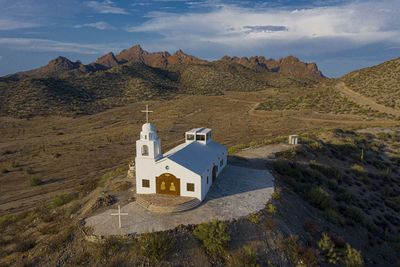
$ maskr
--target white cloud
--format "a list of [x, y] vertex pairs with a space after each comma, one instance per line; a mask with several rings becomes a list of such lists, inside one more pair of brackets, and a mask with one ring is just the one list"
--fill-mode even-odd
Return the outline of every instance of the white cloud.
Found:
[[[352, 2], [338, 6], [314, 7], [294, 11], [280, 8], [242, 8], [237, 6], [225, 5], [207, 12], [178, 14], [179, 13], [154, 12], [149, 14], [149, 19], [143, 24], [126, 28], [130, 32], [152, 32], [162, 36], [164, 43], [159, 43], [179, 46], [183, 44], [187, 47], [197, 48], [206, 45], [212, 49], [212, 47], [225, 47], [239, 49], [261, 47], [273, 47], [277, 48], [290, 45], [295, 46], [300, 45], [299, 49], [308, 49], [309, 53], [324, 52], [329, 52], [382, 42], [400, 43], [400, 1], [394, 0], [384, 0], [379, 2], [375, 1]], [[259, 30], [272, 26], [271, 30]], [[281, 28], [273, 28], [277, 25]]]
[[104, 0], [104, 1], [97, 2], [99, 1], [90, 1], [86, 2], [86, 5], [94, 10], [99, 13], [106, 14], [128, 14], [128, 12], [124, 9], [120, 7], [117, 7], [113, 1], [109, 0]]
[[25, 21], [21, 20], [17, 20], [12, 18], [0, 18], [0, 30], [12, 30], [21, 29], [32, 28], [40, 26], [38, 23]]
[[103, 21], [98, 21], [100, 22], [90, 23], [83, 24], [77, 25], [75, 25], [74, 28], [81, 28], [88, 27], [95, 28], [101, 30], [103, 30], [116, 29], [108, 23]]
[[105, 53], [111, 51], [116, 51], [121, 49], [120, 45], [115, 45], [111, 44], [107, 45], [91, 44], [82, 44], [71, 42], [63, 42], [52, 40], [45, 39], [25, 38], [0, 38], [0, 47], [5, 46], [9, 49], [29, 51], [36, 52], [65, 52], [83, 54], [98, 54]]

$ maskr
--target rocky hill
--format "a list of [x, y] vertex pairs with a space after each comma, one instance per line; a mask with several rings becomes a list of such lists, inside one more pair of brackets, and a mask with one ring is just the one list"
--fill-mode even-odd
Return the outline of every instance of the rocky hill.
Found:
[[341, 78], [341, 79], [349, 88], [375, 100], [377, 102], [386, 106], [400, 110], [400, 58], [397, 58], [372, 67], [367, 68], [355, 71], [348, 74]]
[[0, 78], [0, 115], [20, 117], [54, 114], [64, 115], [85, 114], [91, 114], [113, 107], [142, 100], [166, 98], [181, 94], [206, 94], [211, 95], [222, 94], [226, 91], [252, 91], [275, 88], [298, 86], [304, 87], [315, 83], [321, 80], [323, 76], [315, 64], [304, 63], [292, 56], [276, 61], [271, 59], [267, 60], [263, 57], [240, 58], [234, 57], [225, 57], [219, 60], [211, 62], [186, 54], [181, 49], [173, 54], [166, 52], [148, 52], [142, 49], [138, 44], [115, 55], [111, 52], [98, 58], [95, 62], [85, 65], [79, 61], [73, 62], [63, 56], [52, 60], [45, 66], [32, 70], [18, 73]]

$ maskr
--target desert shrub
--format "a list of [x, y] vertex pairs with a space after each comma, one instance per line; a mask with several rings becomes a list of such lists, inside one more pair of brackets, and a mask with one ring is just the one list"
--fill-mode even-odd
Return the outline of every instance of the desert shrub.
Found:
[[110, 236], [103, 241], [105, 242], [98, 243], [96, 249], [95, 253], [97, 258], [101, 260], [107, 260], [114, 255], [123, 250], [126, 245], [126, 244], [122, 238], [115, 236]]
[[360, 251], [357, 250], [353, 248], [348, 244], [346, 244], [346, 246], [344, 256], [344, 263], [346, 267], [360, 267], [364, 265], [363, 259]]
[[18, 252], [25, 252], [33, 248], [36, 244], [35, 240], [33, 238], [25, 237], [19, 237], [16, 243], [15, 250]]
[[281, 249], [284, 254], [288, 257], [294, 266], [317, 266], [318, 260], [315, 250], [309, 247], [305, 247], [300, 244], [298, 238], [299, 237], [295, 235], [291, 235], [283, 241], [283, 243], [280, 249]]
[[166, 259], [168, 255], [172, 250], [175, 244], [175, 240], [169, 234], [165, 232], [157, 232], [155, 233], [149, 233], [142, 235], [139, 239], [139, 243], [140, 247], [141, 255], [145, 257], [152, 266]]
[[57, 234], [50, 237], [47, 246], [48, 250], [49, 250], [52, 252], [59, 250], [62, 247], [66, 245], [66, 243], [72, 239], [75, 229], [73, 226], [67, 226], [66, 228], [61, 231]]
[[345, 189], [342, 189], [340, 193], [338, 194], [336, 199], [339, 201], [342, 201], [347, 203], [348, 204], [353, 203], [356, 198], [355, 195]]
[[344, 212], [345, 216], [355, 222], [358, 222], [363, 223], [364, 221], [364, 216], [362, 212], [359, 208], [353, 206], [349, 206], [344, 209]]
[[250, 214], [248, 217], [248, 220], [254, 224], [258, 224], [260, 221], [260, 215], [256, 213], [252, 213], [254, 214]]
[[351, 167], [351, 171], [352, 170], [359, 173], [364, 173], [366, 172], [365, 168], [361, 165], [357, 164], [353, 164]]
[[266, 208], [268, 213], [272, 215], [276, 214], [277, 210], [277, 208], [274, 204], [270, 203], [267, 203]]
[[266, 218], [264, 225], [265, 230], [270, 231], [274, 230], [277, 226], [277, 221], [275, 219], [271, 218]]
[[230, 266], [239, 267], [260, 267], [260, 266], [257, 262], [257, 255], [253, 249], [249, 246], [244, 246], [242, 250], [237, 254], [232, 254], [230, 260], [229, 264]]
[[313, 186], [310, 189], [306, 194], [306, 199], [309, 203], [318, 208], [322, 210], [324, 210], [330, 207], [331, 205], [331, 201], [328, 193], [320, 187]]
[[0, 216], [0, 228], [4, 228], [13, 223], [17, 220], [17, 219], [16, 215], [11, 214], [8, 214]]
[[395, 197], [390, 197], [386, 199], [386, 205], [394, 210], [398, 212], [400, 211], [400, 196], [393, 196]]
[[322, 237], [317, 243], [317, 244], [319, 248], [322, 252], [327, 263], [336, 265], [339, 261], [339, 257], [336, 251], [335, 246], [331, 239], [327, 233], [323, 233]]
[[202, 241], [203, 244], [207, 251], [212, 255], [220, 255], [224, 253], [227, 245], [230, 240], [230, 236], [228, 232], [227, 233], [227, 228], [224, 222], [219, 222], [214, 220], [208, 223], [202, 223], [196, 227], [193, 233], [195, 237]]
[[38, 177], [36, 176], [34, 176], [30, 178], [30, 185], [33, 186], [37, 186], [42, 184], [42, 180]]
[[272, 194], [272, 198], [275, 200], [280, 200], [281, 198], [281, 190], [282, 189], [276, 188]]
[[335, 224], [344, 225], [345, 223], [345, 219], [340, 213], [333, 209], [331, 208], [329, 208], [324, 211], [323, 216], [329, 221]]
[[281, 160], [278, 160], [273, 162], [273, 167], [279, 174], [283, 175], [287, 175], [292, 167], [289, 162]]
[[101, 176], [99, 180], [97, 185], [100, 187], [104, 187], [106, 183], [110, 178], [120, 175], [121, 175], [127, 170], [123, 167], [119, 167], [106, 173]]
[[65, 193], [63, 194], [58, 195], [54, 197], [53, 196], [52, 203], [53, 207], [59, 207], [64, 205], [68, 203], [73, 200], [76, 196], [75, 194], [71, 193]]
[[235, 145], [231, 147], [228, 148], [228, 154], [233, 154], [240, 150], [241, 150], [248, 147], [248, 145], [244, 144], [238, 144], [236, 145]]

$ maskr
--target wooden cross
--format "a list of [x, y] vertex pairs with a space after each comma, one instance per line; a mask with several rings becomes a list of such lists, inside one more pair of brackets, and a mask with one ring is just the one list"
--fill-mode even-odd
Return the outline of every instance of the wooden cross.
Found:
[[121, 216], [126, 216], [129, 214], [127, 213], [121, 213], [121, 209], [119, 204], [118, 207], [118, 213], [111, 213], [112, 216], [118, 216], [119, 220], [119, 228], [120, 228], [122, 227], [121, 222]]
[[146, 113], [146, 123], [148, 123], [148, 117], [149, 113], [152, 113], [154, 111], [150, 111], [148, 108], [148, 105], [146, 105], [146, 110], [144, 110], [140, 111]]

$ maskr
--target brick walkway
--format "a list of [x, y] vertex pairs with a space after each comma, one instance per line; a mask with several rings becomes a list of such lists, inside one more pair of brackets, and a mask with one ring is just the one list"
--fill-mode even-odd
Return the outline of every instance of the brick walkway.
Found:
[[116, 209], [112, 209], [100, 214], [90, 217], [86, 221], [86, 225], [92, 227], [96, 235], [107, 235], [137, 233], [142, 233], [154, 231], [161, 231], [175, 228], [179, 225], [197, 224], [215, 219], [222, 220], [229, 220], [247, 215], [256, 212], [264, 207], [266, 203], [270, 198], [274, 188], [273, 178], [270, 172], [264, 169], [252, 169], [238, 166], [228, 165], [220, 175], [217, 181], [210, 190], [205, 200], [199, 207], [185, 212], [165, 214], [155, 213], [149, 211], [143, 208], [135, 202], [133, 202], [121, 207], [122, 212], [127, 212], [128, 216], [122, 216], [122, 228], [118, 229], [118, 216], [111, 216], [110, 213], [116, 213]]

